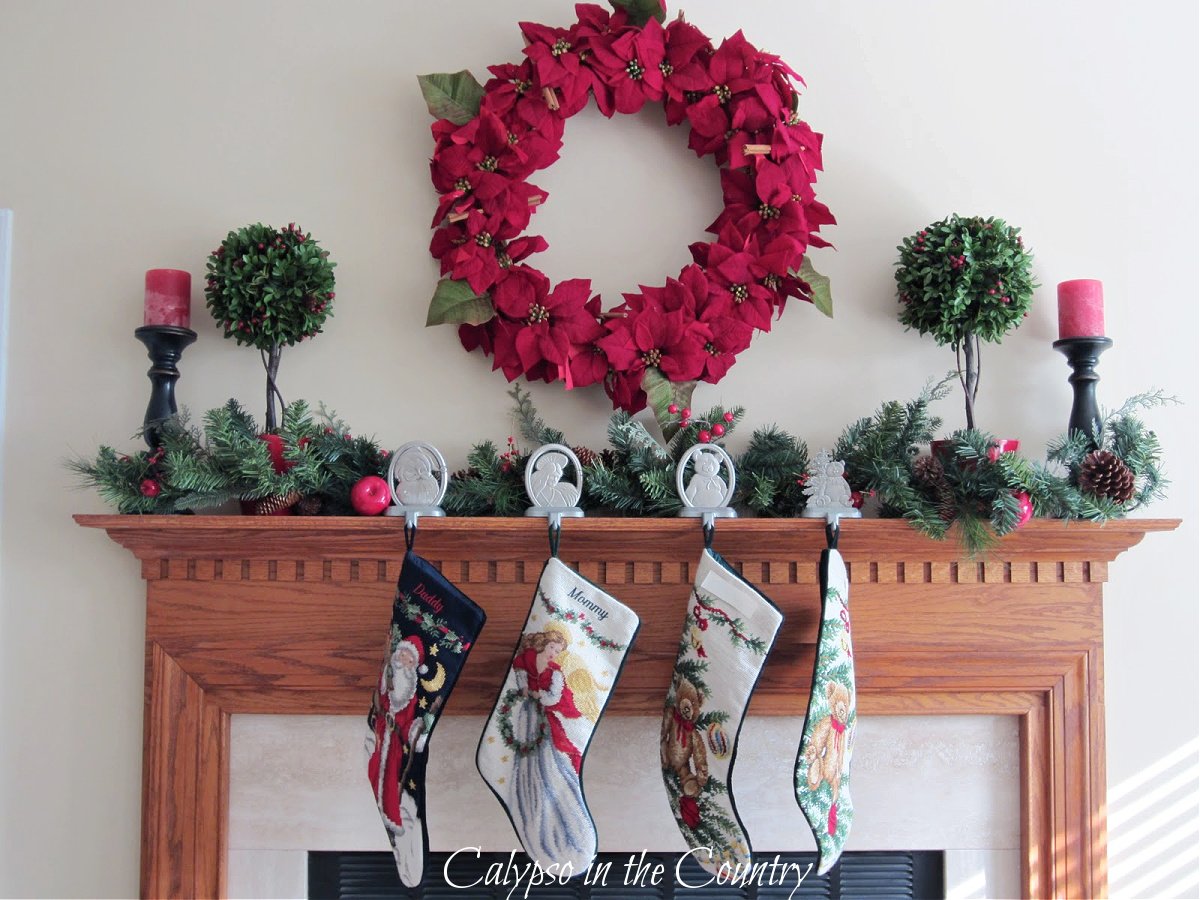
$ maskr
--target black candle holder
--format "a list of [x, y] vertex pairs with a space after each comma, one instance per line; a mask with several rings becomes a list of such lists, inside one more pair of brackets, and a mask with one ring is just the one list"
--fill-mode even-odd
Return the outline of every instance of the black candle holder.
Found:
[[1074, 398], [1068, 425], [1068, 432], [1079, 431], [1094, 443], [1094, 437], [1098, 431], [1101, 419], [1096, 396], [1096, 385], [1099, 379], [1096, 369], [1101, 353], [1113, 346], [1112, 339], [1100, 336], [1059, 339], [1052, 344], [1054, 348], [1065, 355], [1072, 372], [1068, 380], [1074, 391]]
[[147, 325], [135, 329], [135, 335], [147, 348], [152, 365], [147, 374], [152, 384], [151, 394], [144, 421], [143, 435], [150, 449], [156, 449], [161, 442], [159, 428], [163, 422], [176, 414], [175, 383], [181, 376], [177, 364], [185, 348], [197, 339], [197, 333], [187, 328], [165, 325]]

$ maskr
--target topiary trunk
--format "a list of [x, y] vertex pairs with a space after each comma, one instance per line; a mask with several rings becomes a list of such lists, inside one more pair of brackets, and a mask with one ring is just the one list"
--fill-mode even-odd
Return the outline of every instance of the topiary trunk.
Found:
[[282, 349], [277, 343], [262, 355], [267, 377], [267, 390], [266, 397], [267, 403], [265, 425], [266, 432], [273, 433], [278, 429], [278, 421], [276, 411], [276, 399], [278, 399], [282, 410], [284, 402], [276, 384], [276, 378], [279, 367]]

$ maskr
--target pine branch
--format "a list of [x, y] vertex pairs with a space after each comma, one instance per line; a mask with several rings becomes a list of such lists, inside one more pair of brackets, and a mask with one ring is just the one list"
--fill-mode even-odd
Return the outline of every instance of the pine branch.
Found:
[[566, 444], [566, 438], [562, 432], [547, 425], [537, 412], [530, 392], [525, 390], [518, 384], [514, 384], [507, 394], [514, 400], [514, 409], [512, 414], [522, 438], [535, 448], [542, 445], [555, 443]]

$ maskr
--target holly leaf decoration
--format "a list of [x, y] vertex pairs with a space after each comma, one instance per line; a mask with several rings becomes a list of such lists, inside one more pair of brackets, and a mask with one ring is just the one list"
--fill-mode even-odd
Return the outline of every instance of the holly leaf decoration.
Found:
[[830, 278], [817, 272], [806, 255], [803, 259], [799, 271], [794, 273], [808, 285], [809, 291], [809, 299], [818, 310], [828, 317], [833, 318], [833, 303], [830, 284]]
[[641, 385], [647, 396], [648, 405], [653, 412], [663, 434], [665, 440], [669, 442], [679, 430], [678, 416], [669, 412], [668, 407], [674, 403], [681, 409], [690, 407], [692, 395], [697, 381], [671, 382], [656, 368], [646, 368]]
[[615, 10], [625, 10], [631, 23], [636, 26], [641, 27], [651, 18], [657, 19], [660, 23], [664, 22], [666, 16], [665, 5], [661, 0], [609, 0]]
[[444, 324], [463, 325], [461, 324], [480, 325], [491, 320], [495, 315], [495, 310], [489, 295], [476, 293], [466, 281], [444, 278], [439, 281], [429, 307], [426, 323], [426, 327]]
[[447, 120], [457, 125], [466, 124], [478, 115], [485, 89], [468, 70], [463, 70], [455, 73], [441, 73], [418, 76], [418, 80], [429, 111], [435, 118]]

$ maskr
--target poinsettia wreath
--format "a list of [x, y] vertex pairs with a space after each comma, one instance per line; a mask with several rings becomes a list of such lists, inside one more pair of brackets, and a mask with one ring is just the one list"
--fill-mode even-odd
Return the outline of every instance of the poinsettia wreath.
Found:
[[[435, 123], [431, 178], [439, 194], [431, 250], [443, 274], [431, 303], [427, 324], [456, 324], [466, 350], [482, 349], [507, 378], [566, 382], [567, 389], [602, 383], [615, 408], [636, 412], [650, 403], [661, 423], [669, 421], [668, 407], [686, 407], [697, 381], [717, 383], [749, 345], [755, 331], [768, 331], [790, 296], [813, 303], [830, 315], [829, 283], [807, 263], [807, 248], [828, 246], [817, 230], [836, 221], [812, 188], [821, 165], [821, 137], [797, 116], [800, 77], [776, 56], [757, 49], [739, 32], [717, 45], [681, 16], [665, 26], [662, 0], [611, 0], [615, 13], [589, 3], [575, 6], [578, 22], [566, 28], [520, 22], [526, 45], [522, 62], [488, 67], [493, 77], [482, 85], [467, 71], [419, 78]], [[647, 102], [662, 102], [669, 125], [690, 124], [689, 146], [698, 156], [712, 156], [719, 171], [725, 209], [707, 229], [716, 240], [690, 245], [694, 261], [662, 287], [641, 287], [612, 310], [604, 310], [588, 279], [569, 279], [555, 285], [528, 260], [549, 246], [543, 237], [524, 234], [535, 211], [548, 195], [528, 179], [558, 159], [566, 119], [582, 110], [592, 97], [605, 117], [638, 112]]]

